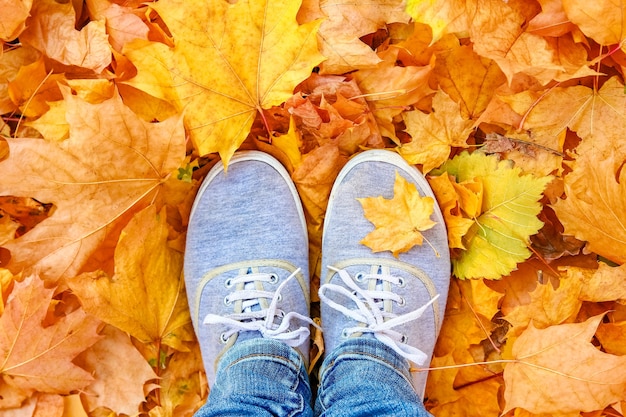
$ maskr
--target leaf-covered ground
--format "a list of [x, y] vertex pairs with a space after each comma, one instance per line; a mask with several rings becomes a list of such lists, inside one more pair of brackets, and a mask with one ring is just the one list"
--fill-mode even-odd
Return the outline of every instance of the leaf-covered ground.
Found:
[[[616, 0], [377, 0], [370, 2], [323, 0], [161, 0], [155, 3], [135, 0], [1, 0], [0, 25], [0, 255], [0, 414], [10, 416], [109, 416], [114, 415], [189, 416], [206, 400], [208, 390], [189, 316], [181, 270], [188, 214], [198, 185], [213, 164], [228, 160], [237, 149], [259, 149], [277, 157], [289, 170], [304, 203], [309, 227], [313, 290], [317, 288], [323, 215], [334, 178], [350, 156], [371, 148], [390, 148], [426, 174], [445, 216], [454, 268], [447, 312], [432, 362], [425, 402], [434, 416], [623, 416], [626, 403], [626, 227], [626, 4]], [[379, 229], [364, 242], [378, 250], [403, 251], [423, 241], [419, 231], [430, 227], [430, 205], [399, 183], [393, 200], [362, 201], [364, 212]], [[314, 353], [324, 351], [317, 334]]]

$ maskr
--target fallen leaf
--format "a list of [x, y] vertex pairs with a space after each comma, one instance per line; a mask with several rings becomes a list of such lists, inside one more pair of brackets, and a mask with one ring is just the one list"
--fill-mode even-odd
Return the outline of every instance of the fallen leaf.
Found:
[[9, 96], [15, 105], [19, 107], [23, 115], [31, 117], [39, 116], [43, 114], [48, 110], [49, 106], [46, 102], [60, 100], [62, 96], [58, 86], [58, 83], [64, 80], [63, 76], [58, 74], [54, 75], [47, 73], [44, 62], [43, 57], [29, 65], [22, 66], [13, 80], [8, 83], [8, 92]]
[[45, 323], [52, 300], [54, 289], [46, 289], [42, 280], [33, 274], [15, 285], [7, 301], [6, 309], [0, 318], [0, 368], [1, 384], [16, 389], [28, 396], [35, 391], [48, 393], [67, 394], [74, 390], [81, 389], [93, 381], [92, 375], [72, 362], [76, 356], [98, 341], [101, 337], [95, 332], [100, 322], [89, 316], [82, 310], [77, 310], [55, 319], [52, 323]]
[[440, 89], [433, 98], [433, 113], [425, 114], [417, 110], [403, 113], [403, 117], [407, 127], [407, 132], [413, 137], [410, 142], [399, 147], [398, 151], [410, 164], [423, 164], [423, 171], [427, 173], [439, 166], [448, 159], [452, 147], [467, 147], [467, 139], [473, 129], [473, 122], [462, 117], [458, 104]]
[[7, 139], [10, 149], [10, 157], [0, 163], [0, 195], [13, 195], [34, 197], [39, 201], [55, 204], [53, 214], [28, 233], [3, 246], [11, 252], [11, 261], [5, 267], [17, 272], [25, 268], [38, 270], [47, 281], [55, 282], [64, 276], [69, 277], [76, 275], [96, 251], [101, 255], [103, 241], [113, 238], [116, 242], [120, 225], [128, 221], [128, 217], [149, 204], [158, 193], [163, 183], [181, 164], [185, 153], [184, 135], [181, 118], [173, 118], [161, 123], [146, 123], [124, 106], [118, 95], [99, 104], [93, 105], [67, 93], [65, 97], [68, 108], [66, 116], [70, 127], [70, 138], [56, 145], [40, 139]]
[[431, 0], [427, 1], [419, 0], [407, 0], [407, 12], [413, 19], [416, 22], [424, 23], [430, 26], [432, 30], [432, 44], [448, 33], [455, 33], [467, 31], [467, 17], [465, 14], [465, 0], [456, 0], [452, 1], [446, 0]]
[[626, 171], [622, 169], [619, 182], [613, 173], [616, 162], [613, 156], [606, 159], [599, 159], [589, 154], [585, 154], [577, 159], [572, 172], [565, 177], [565, 189], [566, 199], [559, 201], [552, 206], [565, 228], [565, 234], [570, 234], [581, 240], [586, 241], [589, 249], [619, 264], [626, 263]]
[[27, 27], [20, 35], [20, 41], [32, 46], [63, 65], [80, 67], [100, 74], [111, 62], [112, 57], [111, 48], [108, 42], [104, 21], [92, 21], [79, 31], [75, 29], [75, 12], [71, 2], [65, 3], [59, 3], [53, 0], [36, 0], [33, 5]]
[[81, 355], [79, 360], [83, 368], [98, 378], [84, 388], [86, 406], [90, 412], [99, 407], [104, 407], [118, 414], [136, 415], [145, 399], [144, 384], [149, 380], [158, 378], [156, 374], [143, 357], [135, 348], [127, 334], [108, 325], [102, 333], [104, 337], [92, 346]]
[[462, 118], [476, 120], [486, 108], [499, 86], [506, 82], [506, 78], [496, 63], [492, 60], [479, 56], [470, 46], [460, 46], [452, 49], [445, 50], [438, 54], [434, 72], [442, 90], [452, 98], [455, 102], [459, 103]]
[[563, 1], [559, 0], [537, 0], [541, 5], [542, 11], [531, 19], [527, 27], [528, 32], [537, 34], [543, 36], [551, 36], [556, 37], [561, 36], [575, 29], [577, 27], [568, 18], [563, 7]]
[[127, 83], [160, 98], [170, 101], [180, 111], [184, 110], [185, 125], [200, 155], [218, 151], [226, 164], [248, 134], [257, 111], [279, 105], [291, 96], [296, 85], [307, 77], [323, 58], [318, 52], [316, 34], [320, 21], [299, 25], [296, 20], [299, 2], [280, 0], [256, 1], [242, 0], [232, 4], [225, 2], [190, 2], [182, 0], [158, 1], [152, 5], [163, 19], [176, 40], [174, 48], [158, 43], [136, 41], [128, 45], [124, 52], [138, 69], [137, 76]]
[[[461, 197], [457, 191], [458, 187], [455, 182], [453, 177], [446, 175], [441, 175], [436, 177], [429, 177], [429, 182], [434, 192], [443, 215], [447, 230], [448, 236], [448, 244], [450, 248], [466, 249], [462, 239], [466, 235], [470, 227], [474, 224], [471, 213], [468, 217], [464, 215]], [[478, 194], [472, 194], [479, 203], [477, 206], [480, 211], [482, 201], [482, 193]], [[481, 183], [473, 183], [480, 185]]]
[[559, 280], [559, 286], [555, 289], [550, 282], [543, 284], [538, 284], [534, 290], [528, 294], [530, 298], [529, 302], [516, 304], [513, 308], [502, 308], [502, 312], [505, 320], [513, 326], [515, 334], [521, 333], [532, 321], [534, 328], [543, 329], [551, 326], [573, 321], [581, 307], [582, 301], [580, 294], [583, 282], [575, 278], [563, 278]]
[[190, 322], [188, 306], [181, 275], [183, 254], [168, 247], [166, 219], [164, 210], [157, 214], [154, 206], [150, 206], [135, 215], [122, 232], [115, 253], [115, 275], [110, 278], [101, 272], [86, 273], [68, 280], [68, 285], [80, 300], [85, 310], [103, 321], [123, 330], [144, 343], [161, 343], [180, 349], [181, 343], [177, 334], [184, 325]]
[[369, 2], [347, 2], [339, 0], [320, 0], [320, 10], [328, 17], [323, 20], [318, 33], [321, 43], [321, 52], [327, 59], [320, 65], [322, 74], [342, 74], [355, 69], [375, 67], [381, 60], [371, 48], [361, 40], [362, 37], [385, 27], [387, 23], [398, 22], [408, 22], [409, 17], [404, 11], [403, 0], [379, 0], [375, 3]]
[[358, 199], [363, 208], [365, 217], [375, 226], [374, 230], [364, 237], [361, 243], [371, 248], [374, 252], [391, 251], [395, 257], [417, 245], [422, 245], [424, 239], [421, 232], [429, 229], [437, 224], [430, 218], [434, 210], [434, 199], [428, 196], [422, 197], [414, 184], [410, 182], [396, 172], [393, 198], [387, 199], [381, 196]]
[[626, 3], [610, 0], [599, 0], [592, 3], [586, 2], [582, 0], [563, 0], [563, 9], [569, 20], [580, 28], [585, 34], [593, 39], [601, 45], [613, 45], [618, 44], [623, 48], [623, 43], [626, 38], [626, 22], [623, 21], [626, 14]]
[[455, 177], [457, 183], [468, 181], [482, 181], [482, 193], [481, 214], [472, 218], [475, 223], [464, 237], [464, 246], [468, 249], [461, 252], [458, 258], [452, 260], [454, 275], [460, 278], [478, 278], [497, 279], [512, 272], [518, 263], [524, 261], [531, 255], [527, 247], [529, 243], [529, 236], [536, 233], [543, 224], [537, 217], [541, 209], [539, 202], [542, 193], [551, 177], [542, 177], [536, 178], [528, 174], [523, 174], [519, 168], [512, 167], [507, 161], [499, 161], [495, 158], [476, 152], [471, 154], [464, 152], [441, 166], [434, 174], [451, 175]]
[[0, 17], [0, 38], [4, 41], [11, 41], [18, 37], [25, 27], [25, 23], [30, 13], [29, 14], [33, 1], [31, 0], [2, 0], [0, 3], [0, 9], [5, 11]]
[[513, 363], [507, 364], [504, 371], [505, 389], [504, 396], [506, 403], [503, 414], [518, 406], [534, 413], [547, 413], [584, 412], [603, 409], [607, 406], [623, 399], [623, 394], [626, 387], [626, 357], [607, 354], [597, 349], [590, 341], [603, 317], [599, 315], [580, 323], [562, 324], [541, 330], [532, 325], [518, 338], [513, 349]]

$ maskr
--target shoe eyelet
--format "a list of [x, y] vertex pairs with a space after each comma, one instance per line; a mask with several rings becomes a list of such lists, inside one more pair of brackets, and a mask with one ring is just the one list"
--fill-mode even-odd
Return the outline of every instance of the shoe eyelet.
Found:
[[272, 284], [276, 284], [278, 281], [278, 275], [273, 273], [269, 275], [271, 276], [270, 277], [269, 282]]
[[278, 317], [280, 318], [284, 318], [286, 314], [283, 310], [279, 310], [278, 313]]
[[364, 278], [364, 274], [361, 272], [359, 272], [355, 274], [354, 279], [357, 282], [363, 282]]
[[224, 286], [227, 288], [231, 288], [233, 284], [232, 285], [232, 280], [233, 279], [229, 278], [224, 282]]
[[225, 333], [221, 333], [219, 339], [220, 337], [220, 342], [224, 344], [226, 344], [228, 342], [228, 338]]
[[405, 345], [408, 341], [408, 337], [404, 334], [402, 334], [401, 337], [401, 343], [405, 343]]
[[228, 296], [224, 297], [223, 301], [226, 306], [230, 306], [232, 303], [232, 302]]
[[406, 304], [406, 299], [404, 297], [400, 297], [400, 301], [399, 299], [398, 304], [400, 306], [405, 306]]
[[282, 295], [280, 292], [277, 297], [277, 300], [278, 302], [282, 301]]
[[341, 337], [344, 338], [348, 338], [349, 336], [348, 331], [347, 333], [347, 329], [343, 329], [341, 333]]
[[400, 288], [404, 288], [406, 285], [406, 280], [404, 278], [400, 277], [398, 279], [398, 285]]

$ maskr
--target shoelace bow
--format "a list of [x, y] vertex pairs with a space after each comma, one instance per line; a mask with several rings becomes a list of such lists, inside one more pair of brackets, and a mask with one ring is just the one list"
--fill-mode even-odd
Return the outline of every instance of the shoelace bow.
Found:
[[[308, 326], [301, 326], [291, 332], [289, 328], [293, 319], [300, 320], [311, 325], [318, 327], [310, 318], [296, 312], [285, 312], [277, 307], [278, 303], [281, 299], [281, 291], [288, 282], [301, 270], [299, 268], [282, 282], [274, 292], [246, 288], [246, 284], [258, 281], [270, 283], [273, 279], [272, 274], [266, 273], [244, 274], [231, 279], [230, 286], [235, 286], [240, 283], [244, 283], [244, 289], [234, 291], [227, 296], [226, 302], [230, 303], [240, 300], [242, 301], [242, 312], [224, 316], [213, 314], [207, 314], [202, 322], [206, 325], [215, 324], [221, 324], [228, 327], [221, 337], [226, 340], [234, 334], [243, 331], [259, 331], [263, 337], [280, 340], [290, 346], [295, 347], [308, 340], [310, 333]], [[271, 299], [267, 309], [252, 310], [254, 306], [260, 305], [259, 298]], [[275, 321], [277, 317], [282, 319], [278, 325]]]
[[[356, 326], [343, 329], [343, 334], [349, 336], [355, 333], [372, 333], [374, 337], [405, 358], [422, 366], [429, 356], [421, 350], [405, 343], [405, 337], [393, 328], [419, 318], [439, 296], [438, 294], [423, 306], [406, 314], [398, 315], [384, 311], [382, 306], [385, 299], [400, 302], [401, 297], [388, 291], [370, 290], [363, 289], [357, 285], [347, 271], [329, 267], [333, 271], [337, 272], [345, 285], [329, 284], [321, 285], [319, 292], [320, 300], [339, 312], [365, 326]], [[350, 309], [333, 301], [325, 295], [326, 291], [338, 293], [350, 299], [358, 308]], [[375, 275], [365, 274], [365, 279], [378, 279], [396, 284], [400, 283], [399, 278], [389, 275]]]

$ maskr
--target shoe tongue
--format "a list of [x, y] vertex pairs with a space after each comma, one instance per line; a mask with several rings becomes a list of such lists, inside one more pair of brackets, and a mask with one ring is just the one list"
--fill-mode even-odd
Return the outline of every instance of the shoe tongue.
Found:
[[[259, 303], [258, 298], [255, 303], [253, 305], [245, 307], [242, 312], [248, 312], [257, 311], [261, 310], [261, 306]], [[244, 290], [255, 290], [256, 288], [255, 282], [246, 282], [244, 285]], [[248, 268], [247, 273], [248, 274], [249, 274], [253, 273], [252, 268]]]

